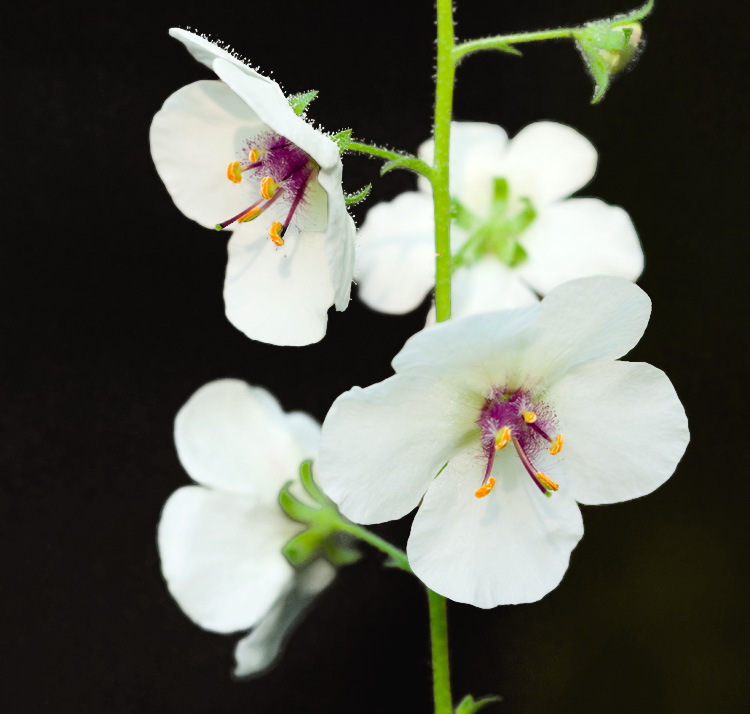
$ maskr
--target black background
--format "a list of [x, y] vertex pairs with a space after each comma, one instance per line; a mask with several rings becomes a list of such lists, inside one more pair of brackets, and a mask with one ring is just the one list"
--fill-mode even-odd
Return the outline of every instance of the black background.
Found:
[[[189, 482], [175, 455], [171, 433], [174, 414], [194, 390], [215, 377], [238, 376], [275, 392], [286, 409], [305, 409], [321, 420], [335, 397], [354, 384], [367, 385], [390, 375], [389, 361], [423, 320], [424, 309], [402, 319], [372, 313], [355, 300], [345, 313], [331, 313], [328, 334], [321, 344], [299, 349], [254, 344], [225, 321], [221, 296], [226, 238], [190, 222], [173, 206], [150, 161], [149, 122], [170, 92], [211, 73], [166, 34], [170, 26], [194, 27], [232, 45], [292, 92], [320, 89], [309, 115], [331, 131], [351, 126], [361, 139], [413, 151], [431, 130], [434, 10], [429, 0], [290, 1], [279, 3], [33, 4], [5, 31], [4, 172], [3, 290], [2, 473], [6, 670], [3, 712], [430, 712], [431, 704], [426, 599], [417, 582], [397, 571], [382, 571], [378, 553], [343, 571], [293, 637], [281, 664], [261, 680], [231, 681], [233, 638], [207, 633], [190, 623], [169, 597], [160, 575], [154, 535], [160, 509], [171, 491]], [[691, 419], [692, 442], [675, 476], [651, 497], [624, 504], [584, 509], [586, 532], [562, 585], [537, 604], [486, 610], [450, 605], [455, 695], [502, 693], [496, 712], [739, 712], [748, 704], [746, 528], [747, 375], [746, 204], [747, 47], [737, 9], [690, 1], [660, 3], [646, 25], [648, 45], [636, 69], [618, 80], [600, 106], [589, 106], [592, 87], [570, 42], [527, 45], [524, 59], [491, 53], [467, 59], [458, 70], [455, 118], [500, 123], [513, 135], [531, 121], [550, 119], [573, 125], [601, 152], [597, 177], [583, 192], [623, 206], [631, 213], [647, 254], [641, 284], [655, 302], [651, 327], [630, 358], [651, 362], [669, 373]], [[459, 38], [571, 24], [628, 9], [623, 0], [493, 2], [458, 0]], [[374, 181], [373, 197], [354, 212], [361, 222], [367, 207], [415, 186], [412, 175], [396, 172], [378, 181], [378, 163], [356, 155], [345, 160], [346, 190]], [[378, 532], [405, 544], [409, 523], [384, 525]]]

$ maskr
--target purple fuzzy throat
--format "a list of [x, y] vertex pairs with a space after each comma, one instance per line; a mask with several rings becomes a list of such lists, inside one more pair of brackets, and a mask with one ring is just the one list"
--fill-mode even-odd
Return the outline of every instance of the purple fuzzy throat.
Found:
[[283, 245], [283, 238], [297, 211], [306, 204], [305, 196], [309, 185], [317, 176], [318, 166], [310, 156], [285, 138], [271, 131], [265, 131], [245, 142], [240, 159], [230, 163], [227, 169], [227, 178], [234, 183], [240, 183], [245, 177], [258, 184], [261, 198], [236, 215], [216, 225], [218, 231], [236, 222], [242, 223], [253, 220], [275, 203], [290, 206], [284, 223], [273, 221], [269, 236], [276, 245]]
[[476, 493], [477, 498], [482, 498], [490, 493], [495, 483], [492, 472], [496, 452], [512, 444], [523, 465], [540, 491], [546, 495], [558, 488], [557, 484], [534, 466], [533, 460], [546, 448], [553, 455], [559, 453], [563, 442], [562, 435], [557, 433], [557, 419], [553, 410], [543, 401], [534, 399], [532, 393], [523, 389], [512, 390], [504, 388], [494, 388], [484, 402], [477, 423], [481, 431], [481, 443], [487, 462], [483, 481]]

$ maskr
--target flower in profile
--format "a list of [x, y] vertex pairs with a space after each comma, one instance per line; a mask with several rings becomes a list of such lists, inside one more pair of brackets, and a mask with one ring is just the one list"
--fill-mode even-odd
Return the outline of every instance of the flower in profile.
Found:
[[284, 413], [275, 399], [266, 391], [237, 380], [223, 379], [204, 385], [184, 404], [175, 421], [175, 440], [179, 458], [188, 474], [200, 485], [180, 487], [166, 502], [158, 528], [158, 543], [163, 573], [171, 594], [188, 617], [205, 629], [225, 634], [255, 628], [235, 646], [237, 676], [258, 673], [272, 664], [291, 629], [310, 602], [333, 578], [335, 571], [331, 563], [319, 558], [298, 569], [293, 568], [282, 553], [282, 547], [305, 527], [287, 518], [279, 506], [278, 495], [285, 484], [296, 476], [301, 462], [317, 454], [320, 427], [312, 418], [301, 412]]
[[[571, 127], [551, 122], [538, 122], [525, 127], [511, 142], [501, 127], [483, 123], [453, 123], [451, 138], [451, 194], [454, 204], [451, 240], [453, 259], [452, 311], [453, 317], [531, 304], [558, 285], [569, 280], [592, 275], [610, 275], [636, 280], [643, 269], [643, 254], [632, 221], [623, 209], [593, 198], [567, 198], [594, 178], [597, 159], [596, 149]], [[420, 179], [419, 191], [403, 193], [393, 201], [372, 206], [360, 230], [356, 274], [361, 299], [373, 309], [397, 315], [415, 309], [435, 285], [434, 223], [431, 189], [426, 179]], [[420, 158], [432, 162], [434, 145], [428, 140], [420, 149]]]
[[319, 341], [325, 334], [329, 306], [344, 310], [349, 303], [354, 257], [354, 224], [347, 211], [341, 184], [342, 166], [338, 145], [296, 113], [277, 84], [249, 67], [221, 47], [185, 30], [173, 29], [169, 33], [183, 43], [195, 58], [213, 70], [220, 79], [193, 82], [171, 95], [153, 119], [150, 135], [152, 156], [158, 172], [176, 205], [185, 215], [204, 226], [233, 232], [229, 243], [224, 295], [227, 318], [252, 339], [279, 345], [304, 345]]
[[540, 303], [508, 311], [474, 315], [431, 326], [412, 337], [392, 362], [396, 375], [365, 389], [355, 388], [337, 398], [324, 422], [317, 475], [319, 483], [345, 516], [358, 523], [374, 523], [400, 518], [419, 505], [406, 550], [412, 570], [428, 587], [453, 600], [484, 607], [536, 601], [557, 586], [566, 571], [570, 554], [584, 532], [578, 504], [602, 504], [623, 501], [650, 493], [671, 476], [689, 439], [685, 412], [667, 375], [649, 364], [615, 361], [638, 343], [650, 316], [650, 301], [642, 290], [623, 278], [599, 277], [578, 279], [556, 288]]

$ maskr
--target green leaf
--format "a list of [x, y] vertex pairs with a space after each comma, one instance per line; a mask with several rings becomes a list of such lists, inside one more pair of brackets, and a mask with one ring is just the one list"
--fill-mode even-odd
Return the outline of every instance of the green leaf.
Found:
[[454, 714], [473, 714], [491, 703], [503, 701], [503, 698], [499, 696], [489, 696], [475, 701], [471, 695], [467, 695], [459, 704], [456, 709]]
[[352, 129], [345, 129], [331, 136], [331, 140], [338, 145], [340, 153], [343, 153], [347, 148], [352, 138]]
[[303, 115], [311, 102], [318, 96], [318, 90], [312, 90], [310, 91], [291, 95], [287, 100], [289, 104], [296, 114], [299, 116]]
[[298, 566], [304, 563], [312, 557], [317, 554], [324, 539], [324, 534], [314, 529], [308, 529], [299, 534], [294, 537], [282, 548], [282, 552], [292, 565]]
[[372, 188], [372, 183], [368, 184], [358, 192], [350, 194], [345, 194], [345, 200], [347, 205], [354, 205], [361, 202], [367, 198]]

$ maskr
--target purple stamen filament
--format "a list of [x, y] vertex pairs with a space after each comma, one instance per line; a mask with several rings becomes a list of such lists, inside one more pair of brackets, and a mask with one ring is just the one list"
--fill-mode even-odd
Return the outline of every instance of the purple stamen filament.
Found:
[[531, 477], [536, 486], [539, 488], [542, 493], [546, 494], [547, 490], [539, 481], [536, 475], [539, 470], [535, 468], [516, 437], [512, 437], [512, 441], [519, 457], [522, 463]]

